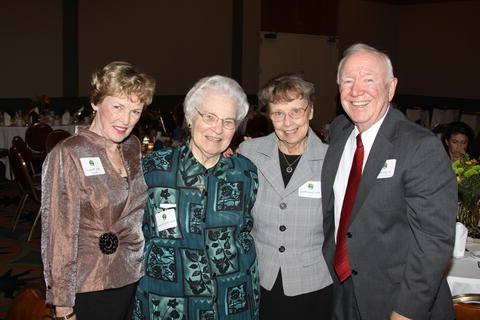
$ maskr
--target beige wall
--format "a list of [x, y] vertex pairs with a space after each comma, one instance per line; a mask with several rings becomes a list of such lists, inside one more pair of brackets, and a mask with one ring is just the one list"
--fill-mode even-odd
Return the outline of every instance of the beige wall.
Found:
[[[128, 60], [154, 75], [158, 82], [157, 94], [182, 95], [201, 77], [213, 74], [231, 75], [232, 23], [232, 1], [220, 0], [197, 1], [185, 0], [168, 1], [146, 0], [117, 0], [85, 1], [79, 0], [78, 5], [78, 26], [79, 96], [85, 96], [88, 92], [88, 83], [91, 72], [113, 60]], [[39, 1], [35, 0], [0, 1], [0, 98], [31, 97], [43, 94], [50, 96], [62, 96], [63, 43], [62, 38], [62, 0]], [[256, 94], [258, 85], [258, 61], [260, 18], [260, 2], [256, 0], [244, 0], [244, 10], [242, 83], [248, 93]]]
[[62, 84], [62, 70], [63, 66], [62, 57], [62, 0], [41, 1], [33, 0], [16, 0], [14, 1], [0, 1], [0, 98], [34, 97], [44, 94], [52, 96], [61, 96], [63, 91]]
[[399, 31], [397, 71], [400, 82], [399, 89], [401, 93], [418, 95], [480, 99], [479, 79], [480, 71], [479, 55], [480, 51], [480, 2], [476, 1], [453, 2], [403, 6], [399, 7], [400, 18], [398, 25]]
[[257, 0], [244, 0], [243, 25], [244, 23], [243, 32], [243, 49], [242, 58], [243, 62], [242, 71], [242, 84], [245, 91], [249, 94], [256, 94], [259, 87], [259, 69], [260, 41], [261, 1]]
[[442, 3], [436, 2], [428, 4], [402, 5], [393, 5], [374, 1], [354, 0], [340, 0], [338, 27], [341, 51], [355, 42], [364, 42], [385, 50], [391, 57], [399, 83], [396, 91], [401, 94], [480, 99], [480, 90], [478, 90], [478, 74], [480, 74], [480, 64], [477, 57], [480, 50], [478, 13], [480, 13], [480, 1], [455, 1]]
[[231, 26], [232, 12], [231, 1], [218, 0], [200, 1], [177, 0], [173, 1], [138, 0], [133, 7], [130, 0], [105, 0], [103, 1], [79, 1], [79, 95], [86, 95], [88, 88], [88, 79], [93, 67], [101, 66], [113, 60], [125, 60], [130, 61], [152, 74], [158, 81], [157, 94], [184, 94], [199, 78], [211, 74], [230, 75], [231, 55]]
[[338, 32], [340, 53], [342, 54], [345, 49], [351, 45], [358, 42], [363, 42], [385, 50], [392, 56], [392, 60], [395, 60], [398, 38], [398, 30], [397, 26], [398, 16], [398, 11], [397, 6], [374, 1], [352, 0], [339, 0], [338, 20], [338, 24], [337, 28]]
[[[137, 0], [133, 6], [131, 0], [80, 1], [79, 6], [79, 95], [87, 95], [89, 74], [96, 68], [115, 59], [127, 59], [153, 74], [159, 82], [157, 94], [184, 94], [198, 78], [208, 74], [218, 73], [231, 75], [231, 41], [232, 1], [220, 0], [197, 1], [185, 0], [167, 1]], [[459, 1], [401, 6], [366, 0], [339, 0], [338, 32], [340, 52], [354, 42], [362, 41], [384, 49], [391, 55], [399, 80], [398, 93], [480, 99], [477, 76], [480, 72], [477, 55], [480, 50], [478, 33], [480, 1]], [[0, 1], [0, 98], [15, 97], [32, 97], [42, 94], [62, 97], [62, 0], [39, 1], [35, 0]], [[248, 93], [255, 94], [258, 90], [260, 11], [260, 0], [244, 0], [244, 8], [242, 84]]]

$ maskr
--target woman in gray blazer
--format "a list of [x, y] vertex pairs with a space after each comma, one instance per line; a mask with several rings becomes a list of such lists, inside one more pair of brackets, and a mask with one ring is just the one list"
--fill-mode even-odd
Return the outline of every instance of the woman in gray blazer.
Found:
[[249, 158], [258, 167], [259, 188], [253, 212], [254, 222], [252, 233], [256, 241], [261, 285], [260, 319], [266, 320], [273, 319], [330, 319], [332, 281], [322, 251], [324, 237], [320, 179], [323, 161], [327, 148], [309, 127], [309, 122], [313, 116], [314, 86], [297, 75], [289, 74], [271, 79], [260, 92], [259, 98], [267, 107], [275, 132], [267, 136], [243, 142], [240, 146], [240, 153]]

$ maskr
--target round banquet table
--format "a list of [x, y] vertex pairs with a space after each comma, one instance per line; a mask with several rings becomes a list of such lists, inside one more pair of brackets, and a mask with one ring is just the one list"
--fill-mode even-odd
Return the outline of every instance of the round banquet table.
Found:
[[480, 239], [476, 239], [468, 238], [466, 248], [465, 254], [463, 258], [453, 258], [451, 267], [448, 273], [447, 279], [452, 295], [453, 296], [461, 294], [472, 293], [480, 294], [480, 259], [471, 253], [476, 252], [480, 253]]
[[[25, 134], [28, 127], [26, 126], [0, 126], [0, 148], [8, 149], [10, 148], [13, 137], [18, 136], [25, 140]], [[76, 125], [60, 125], [56, 126], [52, 126], [53, 129], [62, 129], [69, 132], [73, 135], [75, 133]], [[7, 179], [11, 179], [10, 172], [10, 168], [9, 164], [8, 157], [3, 157], [5, 158], [0, 158], [0, 160], [5, 166], [5, 176]]]

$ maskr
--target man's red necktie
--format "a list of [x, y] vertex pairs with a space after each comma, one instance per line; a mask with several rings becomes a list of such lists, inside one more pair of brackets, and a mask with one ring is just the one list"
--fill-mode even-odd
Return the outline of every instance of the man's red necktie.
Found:
[[346, 240], [346, 235], [350, 220], [351, 212], [354, 205], [356, 196], [361, 179], [364, 154], [363, 144], [361, 138], [361, 133], [356, 136], [357, 145], [353, 160], [352, 166], [350, 172], [348, 182], [341, 212], [340, 221], [337, 233], [337, 240], [334, 261], [334, 267], [340, 281], [342, 282], [348, 278], [351, 274], [351, 268], [349, 263]]

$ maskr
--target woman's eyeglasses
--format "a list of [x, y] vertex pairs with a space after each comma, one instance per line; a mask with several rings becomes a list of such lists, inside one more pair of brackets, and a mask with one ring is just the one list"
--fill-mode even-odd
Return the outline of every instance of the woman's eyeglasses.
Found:
[[230, 118], [225, 119], [221, 119], [217, 116], [215, 114], [209, 113], [201, 113], [196, 107], [195, 109], [197, 112], [201, 117], [206, 124], [210, 126], [215, 126], [218, 122], [219, 120], [222, 121], [222, 125], [225, 129], [230, 130], [232, 130], [236, 128], [236, 121], [233, 119], [228, 119]]
[[284, 120], [287, 114], [293, 119], [297, 119], [301, 118], [305, 115], [307, 108], [308, 110], [309, 105], [308, 105], [304, 108], [295, 108], [286, 113], [282, 111], [280, 111], [270, 112], [270, 116], [271, 120], [275, 122], [282, 121]]

